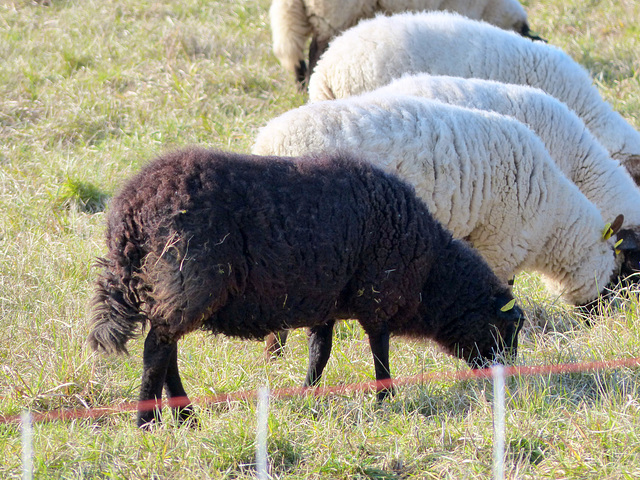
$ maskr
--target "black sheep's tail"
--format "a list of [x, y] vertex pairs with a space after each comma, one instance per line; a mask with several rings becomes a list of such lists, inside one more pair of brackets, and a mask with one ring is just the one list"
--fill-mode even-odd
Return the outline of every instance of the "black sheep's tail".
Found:
[[[130, 275], [123, 272], [119, 272], [112, 262], [106, 259], [98, 259], [98, 265], [104, 267], [98, 278], [96, 291], [92, 302], [93, 314], [91, 322], [92, 328], [87, 340], [94, 350], [109, 353], [127, 353], [126, 342], [140, 333], [145, 325], [146, 317], [140, 310], [140, 304], [136, 292], [131, 287]], [[125, 276], [130, 278], [125, 281]]]

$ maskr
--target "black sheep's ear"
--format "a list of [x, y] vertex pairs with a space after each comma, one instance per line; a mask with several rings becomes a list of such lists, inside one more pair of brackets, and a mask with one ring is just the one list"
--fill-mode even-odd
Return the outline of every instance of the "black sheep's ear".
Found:
[[503, 294], [495, 298], [494, 303], [498, 317], [503, 322], [501, 342], [504, 349], [505, 358], [509, 363], [516, 359], [518, 342], [517, 336], [524, 323], [524, 314], [520, 308], [515, 304], [515, 299]]
[[503, 305], [500, 309], [501, 312], [508, 312], [514, 308], [515, 304], [515, 299], [511, 299], [510, 301]]
[[506, 295], [501, 295], [496, 297], [494, 303], [497, 315], [502, 318], [509, 319], [518, 320], [523, 314], [522, 310], [515, 304], [517, 300]]
[[495, 304], [497, 316], [505, 322], [504, 338], [505, 346], [509, 349], [515, 348], [512, 353], [515, 354], [517, 349], [517, 336], [524, 324], [524, 312], [515, 303], [515, 299], [514, 299], [504, 295], [495, 298]]

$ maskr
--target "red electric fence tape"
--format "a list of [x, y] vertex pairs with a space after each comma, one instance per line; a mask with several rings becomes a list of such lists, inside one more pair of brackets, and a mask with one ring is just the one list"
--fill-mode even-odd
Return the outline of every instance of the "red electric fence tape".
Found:
[[[374, 391], [385, 387], [412, 384], [419, 384], [437, 381], [459, 381], [476, 378], [492, 378], [492, 369], [488, 369], [444, 372], [437, 372], [382, 381], [373, 381], [339, 386], [307, 388], [299, 387], [285, 388], [273, 390], [270, 395], [274, 398], [279, 398], [299, 396], [325, 396], [331, 394], [345, 394], [364, 391]], [[504, 377], [517, 376], [537, 376], [566, 373], [595, 371], [623, 367], [635, 367], [640, 366], [640, 357], [633, 358], [554, 365], [522, 366], [504, 367]], [[162, 404], [162, 401], [150, 400], [143, 402], [131, 402], [122, 404], [115, 407], [101, 407], [78, 409], [66, 409], [42, 413], [32, 412], [32, 422], [41, 422], [62, 421], [89, 418], [98, 418], [120, 413], [136, 411], [140, 405], [147, 410]], [[168, 399], [165, 404], [171, 407], [184, 406], [188, 404], [198, 404], [202, 405], [224, 403], [232, 401], [253, 400], [258, 394], [254, 391], [243, 391], [226, 394], [220, 394], [202, 398], [190, 399], [182, 397]], [[20, 423], [21, 415], [4, 416], [0, 414], [0, 423]]]

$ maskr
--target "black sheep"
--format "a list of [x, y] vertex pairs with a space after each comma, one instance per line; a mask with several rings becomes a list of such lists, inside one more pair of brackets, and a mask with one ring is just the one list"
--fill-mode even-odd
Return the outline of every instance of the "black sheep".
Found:
[[[356, 318], [369, 336], [378, 381], [391, 379], [388, 362], [389, 334], [435, 339], [445, 351], [468, 361], [473, 367], [487, 364], [503, 353], [515, 355], [522, 311], [512, 306], [512, 295], [475, 251], [453, 237], [435, 221], [409, 185], [366, 163], [346, 157], [286, 158], [249, 156], [193, 148], [167, 154], [142, 169], [112, 201], [108, 216], [106, 257], [98, 261], [104, 269], [98, 277], [89, 342], [94, 349], [109, 352], [126, 352], [125, 343], [150, 324], [145, 343], [140, 401], [161, 399], [163, 384], [170, 398], [186, 396], [177, 367], [177, 341], [185, 334], [198, 329], [244, 338], [261, 339], [272, 331], [310, 326], [310, 361], [305, 386], [316, 385], [330, 355], [333, 323], [338, 319]], [[138, 413], [138, 426], [159, 418], [159, 411], [142, 406]], [[189, 417], [190, 406], [175, 408], [180, 421]], [[380, 398], [389, 391], [381, 389]]]

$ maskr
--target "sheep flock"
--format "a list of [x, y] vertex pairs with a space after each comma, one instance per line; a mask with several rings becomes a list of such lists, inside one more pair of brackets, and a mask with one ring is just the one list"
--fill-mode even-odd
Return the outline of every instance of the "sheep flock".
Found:
[[[194, 330], [267, 341], [267, 355], [284, 353], [287, 329], [308, 328], [309, 362], [304, 387], [316, 386], [330, 356], [335, 322], [355, 318], [368, 335], [377, 381], [390, 381], [389, 342], [392, 334], [433, 340], [441, 349], [479, 369], [495, 361], [516, 362], [517, 337], [526, 319], [510, 286], [521, 271], [538, 271], [551, 291], [595, 323], [601, 306], [619, 288], [635, 284], [640, 264], [640, 134], [600, 96], [588, 72], [568, 55], [532, 33], [524, 8], [515, 0], [383, 1], [273, 0], [270, 12], [274, 54], [303, 90], [308, 85], [309, 103], [272, 119], [257, 133], [251, 153], [234, 154], [194, 147], [163, 154], [126, 183], [111, 203], [107, 217], [107, 248], [96, 283], [89, 343], [96, 350], [111, 353], [126, 352], [126, 342], [150, 327], [144, 344], [141, 401], [160, 401], [164, 387], [168, 397], [187, 397], [177, 368], [178, 340]], [[160, 419], [158, 404], [139, 407], [138, 424], [143, 428]], [[175, 408], [180, 421], [191, 419], [193, 409], [186, 403]], [[392, 391], [389, 382], [378, 389], [381, 401]], [[308, 64], [302, 53], [310, 40]]]

